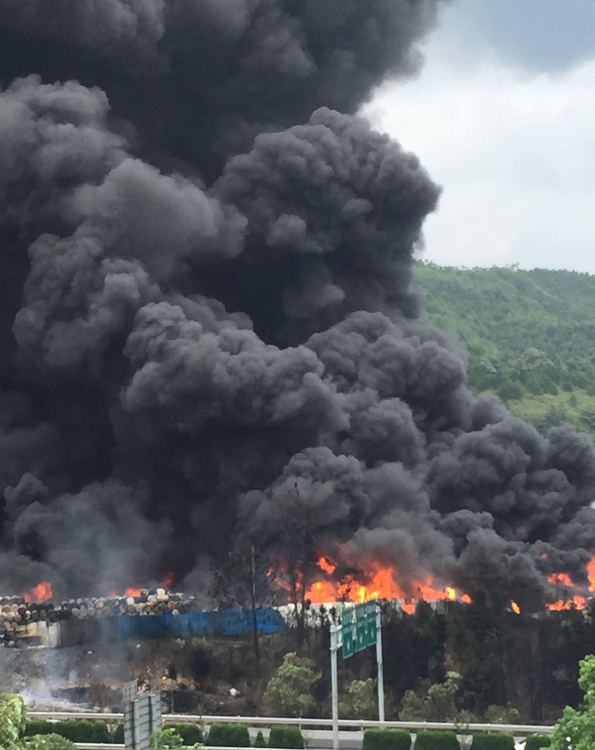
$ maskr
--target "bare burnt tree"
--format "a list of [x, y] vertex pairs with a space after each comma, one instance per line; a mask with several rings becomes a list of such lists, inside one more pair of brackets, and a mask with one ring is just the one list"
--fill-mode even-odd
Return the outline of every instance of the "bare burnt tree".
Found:
[[271, 598], [271, 571], [270, 556], [248, 541], [237, 546], [230, 551], [216, 572], [213, 584], [213, 596], [220, 605], [229, 607], [236, 606], [245, 610], [250, 622], [253, 639], [253, 647], [257, 673], [260, 674], [261, 663], [257, 613], [257, 608], [269, 603]]
[[306, 595], [309, 585], [313, 579], [313, 573], [317, 570], [316, 563], [317, 556], [315, 526], [308, 498], [301, 494], [296, 482], [293, 487], [287, 489], [287, 496], [280, 510], [278, 520], [278, 550], [281, 556], [280, 564], [288, 577], [290, 601], [293, 604], [299, 642], [305, 637], [305, 617], [309, 602]]

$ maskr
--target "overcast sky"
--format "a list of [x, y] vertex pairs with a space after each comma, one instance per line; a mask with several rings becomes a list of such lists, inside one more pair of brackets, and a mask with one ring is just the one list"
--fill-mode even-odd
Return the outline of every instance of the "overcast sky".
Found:
[[417, 154], [436, 182], [444, 188], [438, 211], [426, 221], [426, 247], [422, 256], [439, 264], [471, 267], [518, 264], [523, 268], [564, 268], [595, 273], [595, 0], [456, 0], [441, 13], [440, 24], [424, 45], [426, 64], [417, 80], [386, 83], [364, 111], [376, 127], [391, 134], [407, 149]]

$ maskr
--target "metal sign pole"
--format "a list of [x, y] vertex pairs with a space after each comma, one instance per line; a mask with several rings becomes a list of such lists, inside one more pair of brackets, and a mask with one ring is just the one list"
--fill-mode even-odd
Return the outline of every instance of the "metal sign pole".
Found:
[[381, 629], [381, 613], [380, 606], [376, 603], [376, 627], [377, 631], [376, 644], [377, 668], [378, 703], [379, 722], [385, 722], [385, 717], [384, 692], [383, 672], [382, 632]]
[[341, 645], [339, 642], [339, 635], [343, 629], [339, 625], [331, 624], [330, 629], [331, 674], [332, 700], [332, 718], [333, 740], [333, 750], [339, 750], [338, 707], [338, 680], [337, 657], [337, 652]]

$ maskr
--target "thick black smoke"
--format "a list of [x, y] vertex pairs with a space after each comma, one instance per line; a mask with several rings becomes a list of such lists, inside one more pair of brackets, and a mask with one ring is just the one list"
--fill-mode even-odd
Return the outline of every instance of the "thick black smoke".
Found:
[[465, 357], [444, 335], [417, 320], [418, 303], [409, 290], [413, 253], [420, 241], [423, 218], [437, 207], [439, 191], [415, 158], [354, 114], [386, 76], [411, 75], [420, 64], [416, 43], [435, 21], [439, 0], [3, 0], [0, 10], [0, 485], [3, 495], [0, 583], [4, 591], [26, 588], [48, 578], [59, 595], [93, 593], [161, 580], [168, 572], [195, 582], [198, 561], [219, 559], [242, 537], [278, 549], [292, 535], [304, 569], [324, 550], [357, 575], [370, 557], [394, 565], [406, 591], [428, 572], [471, 593], [536, 609], [556, 593], [544, 575], [564, 570], [583, 583], [589, 553], [595, 550], [595, 452], [589, 439], [564, 426], [545, 439], [489, 398], [474, 401], [464, 387]]

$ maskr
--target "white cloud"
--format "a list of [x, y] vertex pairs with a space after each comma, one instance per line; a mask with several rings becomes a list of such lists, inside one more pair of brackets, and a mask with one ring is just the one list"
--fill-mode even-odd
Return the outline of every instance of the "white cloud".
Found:
[[387, 82], [363, 111], [378, 129], [388, 132], [406, 148], [417, 154], [435, 181], [445, 187], [438, 212], [427, 220], [425, 257], [443, 265], [486, 266], [519, 263], [521, 267], [567, 268], [595, 273], [595, 59], [559, 74], [544, 74], [508, 67], [489, 54], [473, 61], [465, 50], [441, 39], [438, 32], [427, 47], [427, 64], [420, 78], [406, 83]]

